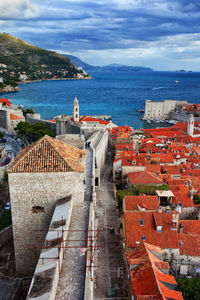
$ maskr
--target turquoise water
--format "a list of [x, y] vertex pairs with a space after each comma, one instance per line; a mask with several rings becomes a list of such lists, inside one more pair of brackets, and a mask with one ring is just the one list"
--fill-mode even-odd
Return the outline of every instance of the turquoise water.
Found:
[[[144, 123], [141, 119], [142, 114], [138, 113], [136, 109], [144, 108], [145, 99], [150, 99], [153, 101], [158, 101], [166, 99], [181, 100], [186, 100], [192, 103], [200, 103], [200, 73], [162, 72], [133, 73], [131, 72], [91, 72], [92, 80], [53, 80], [29, 83], [19, 85], [20, 91], [16, 93], [5, 93], [0, 95], [1, 98], [5, 97], [11, 100], [15, 104], [19, 104], [25, 107], [31, 107], [37, 112], [41, 114], [42, 118], [49, 119], [61, 113], [72, 114], [72, 106], [75, 95], [79, 101], [81, 115], [100, 115], [104, 114], [112, 116], [113, 122], [119, 125], [123, 125], [127, 124], [135, 128], [143, 127]], [[179, 81], [179, 85], [174, 83], [175, 79]]]

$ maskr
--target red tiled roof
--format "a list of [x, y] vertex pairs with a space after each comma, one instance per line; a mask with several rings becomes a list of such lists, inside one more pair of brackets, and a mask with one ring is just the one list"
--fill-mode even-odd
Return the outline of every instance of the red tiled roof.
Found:
[[11, 107], [12, 103], [7, 99], [0, 99], [0, 103], [4, 104], [4, 103], [9, 107]]
[[24, 120], [24, 118], [14, 114], [10, 114], [10, 120]]
[[[130, 265], [134, 259], [136, 263], [133, 269], [130, 270], [131, 280], [134, 295], [135, 299], [154, 299], [158, 300], [160, 299], [164, 300], [168, 298], [173, 299], [179, 300], [183, 300], [182, 294], [169, 288], [170, 283], [174, 288], [176, 285], [176, 281], [174, 277], [166, 274], [161, 271], [158, 266], [161, 266], [162, 269], [168, 269], [169, 267], [168, 263], [166, 263], [159, 259], [151, 252], [153, 246], [153, 251], [158, 253], [162, 253], [161, 249], [152, 245], [146, 243], [142, 243], [139, 248], [131, 252], [127, 253], [127, 260]], [[139, 257], [140, 261], [136, 261]]]
[[146, 171], [150, 173], [152, 173], [156, 175], [157, 175], [157, 172], [160, 172], [160, 165], [158, 164], [147, 164], [146, 167]]
[[63, 142], [50, 137], [46, 135], [45, 136], [33, 144], [20, 151], [8, 171], [8, 172], [13, 173], [18, 173], [47, 172], [73, 172], [71, 171], [79, 172], [83, 172], [82, 159], [85, 154], [85, 151], [74, 147]]
[[157, 210], [159, 206], [158, 197], [156, 196], [149, 196], [143, 195], [145, 196], [125, 196], [124, 199], [125, 210], [135, 210], [137, 207], [138, 206], [142, 208], [144, 207], [147, 210]]
[[80, 124], [82, 124], [83, 122], [87, 122], [85, 123], [90, 122], [88, 123], [93, 122], [98, 122], [100, 124], [107, 125], [111, 122], [103, 120], [95, 118], [94, 118], [87, 116], [83, 116], [79, 121]]
[[193, 234], [195, 235], [189, 234], [179, 234], [178, 239], [179, 237], [180, 249], [180, 254], [183, 255], [200, 256], [200, 235]]
[[183, 229], [182, 233], [191, 234], [199, 234], [200, 236], [200, 220], [179, 220], [179, 228], [181, 224], [183, 225]]
[[148, 172], [144, 171], [140, 171], [142, 172], [134, 172], [127, 174], [129, 180], [131, 184], [135, 185], [136, 184], [163, 184], [163, 182], [157, 177]]
[[[124, 150], [133, 151], [134, 149], [134, 145], [133, 144], [123, 143], [117, 143], [115, 147], [116, 150]], [[133, 154], [135, 153], [134, 151]]]
[[[126, 156], [124, 155], [122, 159], [122, 166], [131, 166], [129, 165], [134, 166], [132, 165], [137, 166], [145, 166], [146, 162], [145, 163], [145, 158], [144, 156], [136, 155]], [[134, 165], [133, 163], [134, 160]]]
[[[146, 238], [147, 243], [151, 243], [162, 248], [162, 249], [169, 248], [179, 248], [179, 245], [177, 235], [177, 230], [171, 230], [172, 215], [178, 212], [168, 213], [155, 213], [148, 211], [139, 212], [137, 211], [125, 211], [124, 214], [125, 224], [126, 240], [126, 244], [128, 248], [135, 247], [137, 241], [141, 243], [143, 234]], [[163, 232], [157, 232], [156, 229], [155, 222], [153, 216], [156, 216], [156, 214], [160, 214], [162, 220]], [[144, 225], [140, 225], [140, 219], [143, 220]]]

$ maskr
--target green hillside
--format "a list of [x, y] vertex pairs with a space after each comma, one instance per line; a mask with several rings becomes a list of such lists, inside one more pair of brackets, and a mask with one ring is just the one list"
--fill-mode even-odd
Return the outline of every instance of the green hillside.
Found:
[[68, 57], [62, 55], [55, 52], [49, 51], [29, 44], [6, 33], [2, 33], [4, 34], [0, 34], [0, 88], [2, 88], [6, 85], [9, 84], [13, 86], [17, 85], [17, 82], [22, 81], [31, 81], [35, 80], [56, 79], [83, 79], [88, 77], [88, 74], [83, 71], [79, 69], [72, 63]]

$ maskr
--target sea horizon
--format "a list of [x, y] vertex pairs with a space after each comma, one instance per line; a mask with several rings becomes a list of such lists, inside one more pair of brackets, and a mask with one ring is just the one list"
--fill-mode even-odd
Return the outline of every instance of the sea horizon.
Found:
[[[149, 124], [141, 120], [142, 114], [137, 111], [139, 109], [144, 109], [145, 104], [145, 100], [162, 101], [167, 99], [176, 100], [184, 100], [193, 103], [200, 103], [199, 97], [200, 93], [200, 72], [155, 71], [141, 72], [113, 72], [91, 71], [90, 73], [92, 80], [50, 80], [30, 82], [19, 85], [19, 91], [14, 93], [2, 93], [0, 97], [8, 98], [14, 104], [18, 104], [26, 108], [32, 108], [36, 113], [40, 113], [42, 119], [50, 119], [60, 114], [64, 113], [68, 115], [72, 115], [72, 106], [74, 98], [78, 97], [80, 108], [80, 115], [110, 115], [114, 123], [120, 126], [129, 125], [134, 128], [138, 128], [149, 127]], [[166, 126], [171, 124], [157, 123], [151, 126]]]

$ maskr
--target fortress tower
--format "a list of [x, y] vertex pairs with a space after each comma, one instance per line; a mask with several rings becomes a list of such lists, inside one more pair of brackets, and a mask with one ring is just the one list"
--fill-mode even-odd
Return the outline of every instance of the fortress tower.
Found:
[[194, 117], [191, 113], [189, 116], [189, 118], [187, 124], [187, 131], [188, 135], [193, 136], [194, 126]]
[[74, 122], [79, 122], [79, 105], [77, 97], [75, 97], [73, 104], [73, 118]]
[[[21, 151], [14, 161], [8, 172], [9, 180], [10, 198], [12, 210], [12, 225], [14, 242], [16, 269], [18, 276], [31, 276], [37, 262], [36, 258], [40, 255], [40, 248], [33, 248], [38, 244], [39, 230], [47, 231], [57, 202], [61, 200], [64, 201], [70, 196], [74, 204], [84, 201], [85, 161], [85, 151], [78, 149], [63, 142], [50, 137], [46, 135], [38, 141]], [[44, 240], [45, 234], [40, 237]], [[65, 214], [62, 218], [65, 219]]]

